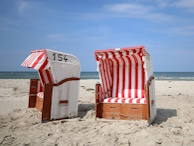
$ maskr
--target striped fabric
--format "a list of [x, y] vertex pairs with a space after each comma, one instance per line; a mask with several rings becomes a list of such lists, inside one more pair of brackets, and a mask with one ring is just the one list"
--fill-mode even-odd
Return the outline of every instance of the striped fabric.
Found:
[[44, 65], [48, 63], [46, 63], [45, 64], [46, 60], [48, 62], [47, 59], [46, 50], [44, 49], [45, 50], [41, 50], [31, 51], [31, 53], [21, 65], [25, 67], [37, 69], [35, 70], [40, 70], [38, 69], [42, 68], [43, 63]]
[[102, 102], [105, 103], [123, 103], [138, 104], [146, 104], [147, 102], [146, 98], [105, 98], [107, 99], [103, 99]]
[[43, 85], [46, 84], [50, 83], [54, 83], [53, 77], [51, 71], [48, 69], [44, 70], [39, 70], [38, 73], [40, 77], [41, 81]]
[[40, 76], [41, 83], [39, 83], [39, 88], [40, 86], [39, 92], [43, 91], [44, 84], [49, 83], [54, 83], [53, 75], [52, 74], [49, 67], [48, 59], [46, 51], [46, 49], [41, 50], [31, 51], [31, 53], [22, 64], [22, 66], [30, 68], [34, 68], [34, 69], [38, 70], [39, 78]]
[[144, 64], [145, 48], [142, 46], [139, 47], [127, 48], [121, 48], [113, 49], [109, 50], [95, 51], [95, 57], [98, 63], [99, 70], [99, 74], [101, 79], [102, 84], [102, 88], [103, 98], [109, 98], [105, 100], [102, 101], [105, 102], [110, 101], [109, 97], [111, 97], [115, 100], [111, 100], [112, 103], [116, 100], [113, 98], [123, 98], [123, 100], [127, 103], [144, 103], [147, 101], [141, 100], [140, 101], [136, 99], [132, 100], [128, 100], [127, 98], [136, 98], [140, 99], [145, 97], [145, 77]]
[[37, 94], [39, 92], [43, 92], [43, 85], [41, 81], [38, 81]]

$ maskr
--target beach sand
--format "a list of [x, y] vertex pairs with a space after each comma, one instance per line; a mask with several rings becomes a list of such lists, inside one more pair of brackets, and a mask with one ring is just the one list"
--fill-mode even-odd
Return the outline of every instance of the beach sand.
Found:
[[148, 146], [194, 146], [194, 81], [156, 81], [156, 98], [157, 116], [153, 124], [148, 127], [146, 121], [100, 121], [102, 120], [95, 121], [94, 116], [94, 85], [99, 80], [81, 80], [80, 86], [79, 103], [79, 115], [77, 118], [54, 121], [45, 123], [41, 123], [41, 114], [35, 109], [27, 109], [28, 103], [29, 80], [25, 79], [20, 80], [2, 79], [0, 81], [0, 145], [70, 145], [74, 146], [81, 145], [106, 145], [111, 146], [115, 145]]

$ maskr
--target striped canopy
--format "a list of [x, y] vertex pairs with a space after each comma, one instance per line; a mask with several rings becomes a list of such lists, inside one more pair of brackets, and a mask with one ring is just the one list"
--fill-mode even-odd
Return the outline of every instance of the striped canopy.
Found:
[[42, 50], [31, 51], [31, 53], [25, 60], [21, 65], [25, 67], [37, 69], [35, 70], [41, 70], [45, 69], [46, 65], [47, 67], [48, 62], [47, 58], [46, 49]]
[[137, 46], [139, 47], [120, 48], [105, 50], [96, 50], [95, 52], [95, 56], [97, 63], [99, 71], [100, 78], [102, 83], [102, 93], [103, 91], [105, 97], [104, 98], [110, 97], [117, 98], [144, 98], [145, 96], [145, 73], [144, 64], [146, 52], [144, 46]]
[[21, 65], [22, 66], [30, 68], [34, 68], [34, 69], [38, 70], [38, 73], [40, 77], [42, 85], [44, 85], [46, 83], [53, 83], [53, 76], [49, 67], [48, 58], [47, 54], [46, 49], [42, 49], [44, 50], [39, 50], [31, 51], [31, 53], [25, 60]]

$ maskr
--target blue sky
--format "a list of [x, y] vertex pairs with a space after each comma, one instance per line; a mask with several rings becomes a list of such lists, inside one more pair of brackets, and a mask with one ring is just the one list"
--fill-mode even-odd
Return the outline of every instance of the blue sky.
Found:
[[135, 46], [144, 45], [150, 53], [152, 57], [154, 67], [154, 71], [194, 71], [194, 0], [120, 0], [71, 0], [67, 1], [39, 0], [0, 0], [0, 48], [1, 52], [0, 63], [0, 71], [32, 71], [32, 70], [19, 66], [30, 53], [30, 51], [42, 48], [47, 48], [72, 54], [78, 57], [81, 63], [82, 71], [96, 71], [96, 63], [94, 57], [94, 51], [97, 49], [103, 49]]

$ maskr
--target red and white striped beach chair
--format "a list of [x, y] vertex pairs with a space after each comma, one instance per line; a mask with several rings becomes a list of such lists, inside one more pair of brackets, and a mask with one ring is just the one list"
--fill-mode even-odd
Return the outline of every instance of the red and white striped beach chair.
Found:
[[141, 120], [143, 119], [148, 120], [148, 123], [151, 123], [154, 119], [156, 115], [155, 96], [155, 89], [153, 71], [153, 67], [151, 58], [150, 54], [146, 51], [144, 46], [138, 46], [140, 47], [120, 48], [105, 50], [95, 50], [95, 58], [97, 62], [98, 69], [101, 83], [96, 83], [96, 106], [96, 117], [99, 118], [113, 119], [136, 120]]
[[31, 53], [22, 64], [22, 66], [38, 70], [38, 72], [40, 79], [31, 79], [30, 85], [29, 102], [29, 108], [35, 108], [42, 112], [42, 121], [46, 121], [50, 120], [59, 119], [77, 116], [78, 112], [78, 103], [79, 89], [80, 69], [80, 65], [79, 61], [76, 57], [72, 55], [45, 49], [41, 50], [32, 51]]

